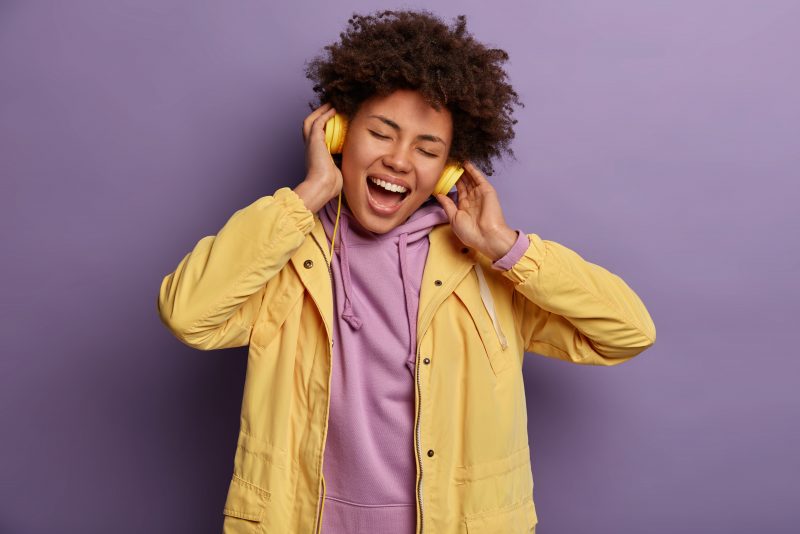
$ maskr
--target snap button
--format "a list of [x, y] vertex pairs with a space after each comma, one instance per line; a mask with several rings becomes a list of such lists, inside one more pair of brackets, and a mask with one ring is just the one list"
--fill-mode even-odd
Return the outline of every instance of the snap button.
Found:
[[428, 357], [424, 358], [423, 363], [425, 364], [429, 364], [430, 362], [430, 358], [426, 358]]
[[433, 457], [434, 455], [434, 451], [432, 450], [428, 450], [427, 453], [428, 457]]
[[436, 279], [434, 283], [436, 286], [440, 286], [442, 285], [442, 281], [438, 279], [437, 280]]
[[309, 269], [313, 267], [313, 261], [309, 259], [308, 259], [304, 261], [304, 264], [303, 264], [306, 269]]

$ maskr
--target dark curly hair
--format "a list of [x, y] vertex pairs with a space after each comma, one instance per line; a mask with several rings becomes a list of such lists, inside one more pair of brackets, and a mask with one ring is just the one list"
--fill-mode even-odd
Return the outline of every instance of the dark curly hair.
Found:
[[451, 113], [453, 121], [453, 140], [449, 157], [458, 160], [470, 159], [488, 175], [493, 174], [492, 159], [504, 153], [514, 156], [510, 143], [514, 136], [513, 103], [524, 107], [517, 94], [506, 80], [508, 76], [501, 66], [509, 57], [505, 50], [488, 47], [475, 40], [466, 29], [466, 15], [458, 16], [452, 29], [429, 11], [398, 11], [387, 10], [368, 15], [354, 14], [348, 21], [348, 29], [340, 34], [340, 41], [325, 47], [326, 53], [306, 63], [306, 76], [314, 82], [314, 89], [321, 103], [330, 102], [341, 113], [351, 118], [362, 102], [373, 95], [386, 96], [398, 89], [412, 89], [418, 91], [428, 103], [438, 110], [444, 105]]

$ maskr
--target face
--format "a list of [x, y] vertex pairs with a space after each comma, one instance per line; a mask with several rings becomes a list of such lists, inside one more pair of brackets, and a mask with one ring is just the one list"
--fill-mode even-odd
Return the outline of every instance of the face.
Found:
[[363, 102], [354, 116], [350, 118], [342, 155], [343, 192], [350, 210], [361, 226], [375, 233], [386, 233], [406, 221], [430, 196], [446, 163], [452, 140], [452, 116], [444, 106], [438, 111], [429, 105], [418, 92], [410, 90], [398, 90], [388, 96], [375, 96]]

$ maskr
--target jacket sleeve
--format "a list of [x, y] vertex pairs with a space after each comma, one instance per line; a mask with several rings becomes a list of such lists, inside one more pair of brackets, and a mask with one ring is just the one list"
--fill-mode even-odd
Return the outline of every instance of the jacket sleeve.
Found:
[[575, 252], [556, 242], [543, 240], [536, 234], [528, 234], [529, 244], [521, 258], [503, 275], [515, 283], [514, 306], [526, 351], [581, 364], [611, 366], [627, 361], [654, 344], [656, 336], [655, 326], [645, 306], [633, 290], [618, 276], [598, 265], [586, 261]]
[[247, 345], [265, 292], [267, 282], [285, 266], [314, 225], [314, 216], [292, 189], [286, 187], [277, 190], [274, 195], [261, 197], [250, 205], [235, 212], [216, 235], [203, 237], [180, 262], [175, 271], [163, 277], [158, 297], [158, 310], [162, 322], [178, 339], [189, 346], [202, 350], [220, 349]]

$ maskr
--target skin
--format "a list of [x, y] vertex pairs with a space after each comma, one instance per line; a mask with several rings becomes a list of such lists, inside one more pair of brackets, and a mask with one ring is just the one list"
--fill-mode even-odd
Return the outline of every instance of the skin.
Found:
[[[364, 101], [350, 121], [342, 155], [342, 169], [337, 168], [324, 143], [324, 125], [336, 111], [328, 104], [322, 105], [306, 117], [302, 127], [306, 147], [307, 178], [294, 189], [309, 210], [315, 213], [342, 190], [347, 204], [357, 221], [365, 228], [376, 233], [385, 233], [405, 222], [430, 196], [447, 161], [452, 139], [452, 118], [446, 107], [436, 111], [417, 91], [403, 89], [386, 96], [375, 96]], [[496, 191], [483, 174], [470, 161], [462, 163], [466, 171], [456, 184], [458, 205], [445, 195], [435, 196], [445, 211], [454, 232], [463, 244], [479, 251], [494, 261], [506, 254], [517, 239], [517, 233], [506, 224]], [[378, 213], [370, 204], [367, 195], [367, 177], [375, 174], [395, 177], [410, 189], [399, 211], [389, 215]]]
[[[350, 208], [357, 221], [368, 230], [378, 233], [385, 233], [403, 223], [429, 198], [446, 162], [452, 140], [452, 121], [450, 112], [446, 109], [436, 110], [425, 102], [418, 93], [408, 90], [399, 90], [386, 97], [373, 97], [363, 102], [351, 122], [342, 152], [342, 172], [344, 176], [344, 194]], [[388, 175], [402, 181], [409, 189], [408, 196], [403, 200], [400, 210], [390, 215], [375, 213], [368, 201], [368, 179], [369, 175]], [[442, 139], [435, 142], [432, 138]]]

